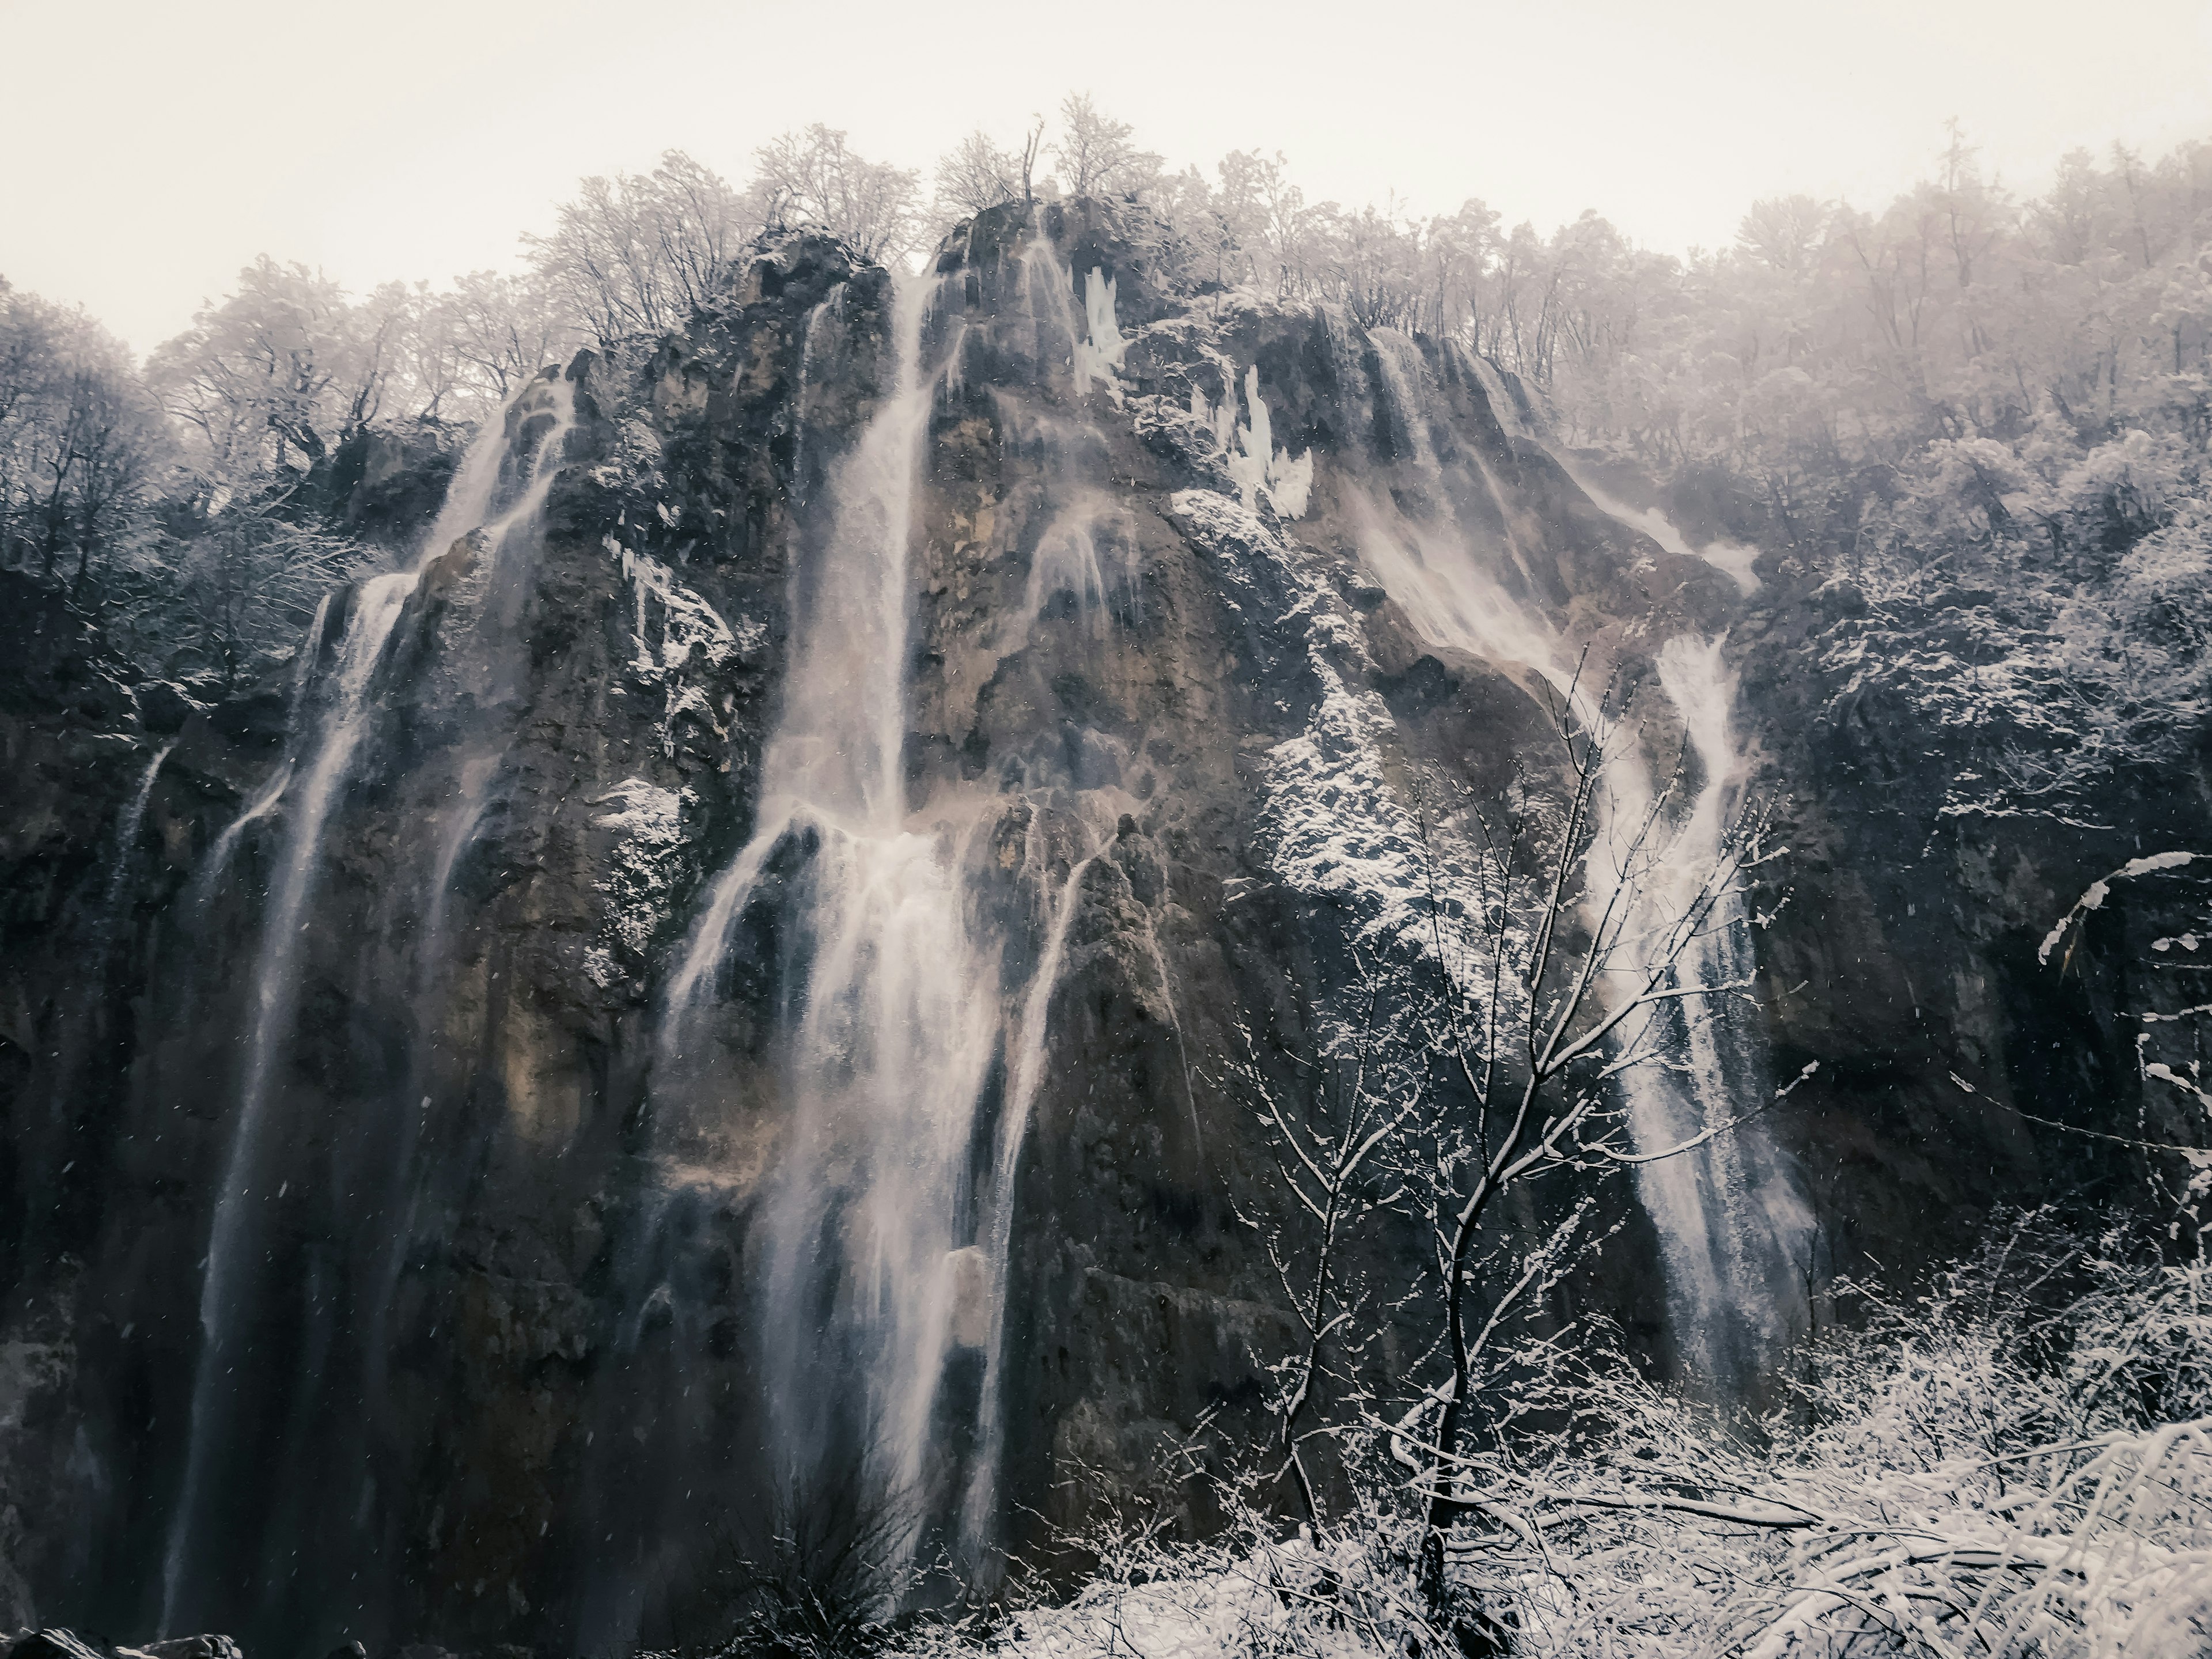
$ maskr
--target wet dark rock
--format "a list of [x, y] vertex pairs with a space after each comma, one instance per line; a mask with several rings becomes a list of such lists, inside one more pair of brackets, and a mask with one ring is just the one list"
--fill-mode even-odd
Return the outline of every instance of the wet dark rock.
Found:
[[159, 735], [175, 735], [192, 715], [205, 707], [181, 687], [167, 680], [143, 681], [134, 689], [139, 722], [148, 732]]
[[27, 571], [0, 569], [0, 710], [21, 714], [49, 713], [112, 731], [128, 720], [131, 711], [129, 683], [136, 675], [107, 645], [95, 622], [70, 600], [64, 588], [42, 583]]
[[143, 1644], [141, 1650], [155, 1659], [242, 1659], [240, 1644], [229, 1636], [219, 1634], [201, 1634]]
[[338, 518], [352, 532], [374, 544], [407, 551], [435, 517], [464, 447], [465, 434], [427, 417], [396, 427], [370, 427], [354, 433], [331, 455], [322, 486]]

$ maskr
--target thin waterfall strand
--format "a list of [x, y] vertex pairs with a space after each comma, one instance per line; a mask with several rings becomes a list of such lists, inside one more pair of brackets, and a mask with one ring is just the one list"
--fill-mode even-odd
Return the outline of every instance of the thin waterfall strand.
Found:
[[[488, 424], [471, 446], [413, 570], [372, 578], [356, 591], [334, 664], [332, 688], [309, 755], [296, 742], [299, 710], [307, 696], [330, 601], [325, 595], [307, 635], [294, 690], [295, 752], [275, 780], [222, 836], [210, 858], [207, 891], [225, 867], [240, 832], [299, 787], [263, 930], [240, 1103], [211, 1228], [198, 1304], [202, 1340], [192, 1392], [185, 1475], [173, 1513], [163, 1568], [161, 1631], [173, 1627], [216, 1443], [216, 1397], [240, 1357], [234, 1284], [246, 1270], [256, 1175], [267, 1124], [271, 1068], [278, 1045], [289, 1037], [296, 1010], [302, 922], [321, 870], [323, 830], [376, 712], [371, 694], [385, 648], [428, 562], [489, 512], [506, 450], [504, 422]], [[559, 465], [574, 417], [573, 387], [555, 380], [553, 425], [540, 439], [521, 497], [489, 529], [498, 536], [541, 508]]]
[[202, 1346], [194, 1382], [186, 1470], [165, 1561], [161, 1628], [166, 1634], [173, 1626], [211, 1445], [211, 1394], [221, 1386], [226, 1361], [239, 1358], [229, 1331], [231, 1283], [245, 1265], [241, 1256], [266, 1113], [271, 1057], [296, 1006], [301, 917], [320, 867], [322, 827], [367, 724], [367, 693], [385, 647], [415, 582], [411, 574], [374, 578], [358, 593], [338, 653], [334, 694], [302, 781], [264, 927], [240, 1102], [210, 1234], [199, 1306]]
[[1071, 923], [1079, 906], [1080, 884], [1092, 859], [1076, 862], [1054, 898], [1048, 921], [1045, 948], [1023, 1002], [1018, 1029], [1019, 1043], [994, 1155], [981, 1237], [988, 1321], [978, 1455], [963, 1502], [961, 1525], [962, 1556], [970, 1565], [981, 1560], [996, 1517], [997, 1480], [1005, 1440], [1004, 1378], [1009, 1268], [1019, 1162], [1032, 1110], [1043, 1076], [1051, 1000], [1060, 978]]

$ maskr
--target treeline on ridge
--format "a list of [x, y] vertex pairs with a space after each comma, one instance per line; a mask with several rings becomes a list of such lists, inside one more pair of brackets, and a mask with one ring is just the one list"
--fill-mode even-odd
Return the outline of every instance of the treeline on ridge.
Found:
[[586, 179], [544, 234], [523, 236], [524, 269], [348, 294], [321, 273], [264, 257], [141, 364], [91, 318], [0, 285], [0, 562], [65, 586], [147, 672], [235, 685], [281, 659], [326, 588], [389, 556], [356, 488], [372, 471], [428, 476], [532, 373], [587, 343], [611, 348], [679, 327], [766, 230], [816, 225], [887, 264], [909, 261], [958, 218], [1005, 200], [1086, 193], [1139, 199], [1166, 222], [1194, 289], [1340, 305], [1364, 326], [1455, 337], [1522, 380], [1586, 460], [1630, 462], [1707, 534], [1755, 541], [1793, 586], [1832, 586], [1831, 669], [1892, 684], [1935, 722], [1972, 729], [1986, 752], [1985, 796], [2007, 810], [2063, 811], [2124, 757], [2157, 757], [2207, 707], [2212, 512], [2204, 506], [2212, 419], [2212, 143], [2189, 143], [2153, 164], [2127, 151], [2068, 156], [2042, 197], [2021, 201], [1984, 174], [1955, 128], [1929, 178], [1876, 214], [1801, 197], [1755, 203], [1730, 247], [1679, 258], [1641, 249], [1593, 212], [1544, 235], [1471, 199], [1449, 216], [1308, 202], [1282, 157], [1244, 151], [1176, 173], [1080, 94], [1011, 146], [978, 131], [939, 163], [933, 179], [856, 155], [842, 133], [818, 125], [763, 146], [743, 187], [673, 150], [648, 173]]

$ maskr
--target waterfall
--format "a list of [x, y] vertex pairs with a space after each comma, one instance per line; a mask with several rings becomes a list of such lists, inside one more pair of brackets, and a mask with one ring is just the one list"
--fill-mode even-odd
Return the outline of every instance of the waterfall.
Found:
[[[1736, 1391], [1753, 1381], [1762, 1357], [1797, 1333], [1796, 1266], [1811, 1218], [1760, 1124], [1752, 1121], [1684, 1155], [1638, 1166], [1641, 1194], [1658, 1228], [1680, 1343], [1707, 1381]], [[1732, 727], [1738, 681], [1726, 665], [1722, 641], [1684, 635], [1668, 639], [1657, 656], [1660, 687], [1680, 716], [1702, 775], [1698, 791], [1648, 881], [1644, 922], [1656, 927], [1690, 910], [1726, 854], [1734, 811], [1748, 769]], [[1770, 1079], [1758, 1043], [1710, 997], [1663, 1003], [1650, 1016], [1668, 1050], [1680, 1058], [1684, 1069], [1646, 1062], [1623, 1073], [1622, 1087], [1638, 1151], [1648, 1153], [1688, 1139], [1711, 1126], [1756, 1111], [1765, 1101]], [[1676, 982], [1721, 985], [1747, 981], [1756, 966], [1741, 896], [1730, 884], [1678, 962]], [[1627, 798], [1621, 821], [1639, 820], [1651, 786], [1639, 763], [1633, 776], [1616, 768], [1615, 790]]]
[[779, 720], [763, 749], [760, 827], [714, 887], [668, 991], [669, 1036], [679, 1038], [708, 994], [735, 917], [752, 891], [766, 857], [797, 824], [879, 841], [896, 838], [903, 817], [904, 668], [908, 622], [906, 582], [915, 476], [932, 392], [918, 367], [924, 306], [921, 295], [902, 283], [894, 305], [893, 343], [896, 356], [892, 391], [835, 472], [830, 544], [814, 571], [793, 571], [792, 647]]
[[[1028, 1119], [1045, 1073], [1047, 1022], [1085, 860], [1057, 881], [1039, 809], [987, 782], [945, 784], [927, 801], [909, 802], [904, 768], [914, 510], [939, 377], [921, 362], [933, 283], [902, 284], [894, 306], [890, 392], [842, 458], [819, 462], [826, 532], [817, 557], [793, 573], [791, 653], [781, 708], [763, 750], [758, 829], [714, 882], [667, 987], [655, 1099], [680, 1109], [674, 1091], [709, 1066], [720, 971], [749, 906], [774, 908], [783, 945], [774, 1013], [783, 1111], [755, 1229], [771, 1472], [784, 1492], [890, 1516], [894, 1570], [930, 1535], [978, 1571], [994, 1526], [1015, 1183]], [[1048, 525], [1031, 558], [1025, 623], [1064, 593], [1085, 613], [1133, 605], [1133, 554], [1093, 490]], [[1027, 296], [1031, 324], [1048, 335], [1065, 309], [1036, 290], [1064, 276], [1042, 258]], [[1018, 859], [998, 838], [1027, 812]]]
[[[1751, 1123], [1678, 1157], [1638, 1166], [1638, 1194], [1659, 1235], [1677, 1334], [1695, 1369], [1723, 1385], [1746, 1382], [1760, 1354], [1793, 1333], [1794, 1258], [1807, 1220], [1802, 1200], [1761, 1128]], [[1443, 524], [1425, 523], [1342, 483], [1363, 561], [1425, 638], [1530, 676], [1582, 703], [1562, 643], [1530, 596], [1525, 563], [1507, 521], [1501, 546], [1487, 559], [1437, 488]], [[1732, 727], [1736, 679], [1726, 668], [1721, 640], [1669, 639], [1658, 653], [1660, 688], [1682, 720], [1703, 777], [1696, 797], [1669, 828], [1663, 860], [1649, 873], [1638, 921], [1623, 938], [1632, 960], [1644, 934], [1692, 902], [1725, 849], [1730, 812], [1747, 772]], [[1706, 1127], [1757, 1109], [1768, 1087], [1763, 1054], [1715, 1008], [1671, 1004], [1654, 1016], [1664, 1058], [1630, 1067], [1620, 1084], [1636, 1142], [1646, 1152], [1685, 1141]], [[1433, 485], [1443, 471], [1419, 393], [1419, 353], [1392, 331], [1374, 333], [1388, 399], [1406, 428], [1417, 468]], [[1622, 746], [1607, 758], [1607, 823], [1591, 853], [1590, 890], [1601, 906], [1623, 872], [1603, 868], [1613, 828], [1636, 825], [1655, 788], [1644, 757]], [[1679, 966], [1692, 982], [1725, 983], [1747, 979], [1754, 963], [1740, 896], [1725, 894]], [[1486, 464], [1480, 479], [1502, 515], [1506, 507]]]
[[195, 909], [204, 906], [218, 888], [243, 834], [250, 826], [272, 812], [288, 791], [295, 767], [300, 717], [315, 658], [323, 639], [332, 596], [326, 592], [319, 599], [296, 657], [287, 708], [285, 759], [243, 811], [220, 833], [187, 888], [187, 903]]
[[803, 503], [808, 494], [805, 481], [806, 401], [812, 376], [817, 328], [825, 311], [842, 304], [845, 290], [841, 283], [831, 301], [823, 301], [811, 307], [803, 330], [799, 365], [792, 401], [793, 416], [793, 455], [790, 471], [791, 492], [794, 504]]
[[981, 1559], [995, 1519], [997, 1479], [1005, 1438], [1004, 1369], [1007, 1279], [1020, 1154], [1044, 1069], [1050, 1000], [1060, 977], [1070, 925], [1079, 907], [1080, 883], [1092, 860], [1086, 858], [1073, 866], [1052, 906], [1045, 948], [1021, 1010], [1018, 1049], [994, 1155], [988, 1205], [977, 1248], [983, 1252], [986, 1330], [981, 1334], [985, 1363], [980, 1407], [979, 1452], [964, 1499], [960, 1525], [961, 1555], [969, 1564]]
[[902, 768], [908, 637], [908, 559], [916, 476], [933, 389], [919, 361], [928, 287], [902, 283], [894, 303], [892, 390], [831, 477], [831, 530], [817, 569], [794, 574], [793, 652], [781, 716], [763, 752], [760, 829], [719, 880], [669, 991], [665, 1043], [672, 1055], [695, 1041], [730, 930], [779, 846], [811, 842], [811, 858], [792, 906], [804, 945], [783, 1015], [789, 1134], [763, 1218], [770, 1435], [793, 1489], [835, 1478], [828, 1459], [853, 1457], [878, 1502], [918, 1502], [932, 1407], [948, 1350], [962, 1195], [975, 1111], [996, 1053], [998, 947], [969, 923], [963, 873], [969, 839], [985, 819], [910, 826]]
[[290, 752], [274, 777], [218, 838], [194, 887], [204, 900], [214, 891], [245, 829], [287, 804], [288, 819], [264, 912], [239, 1094], [203, 1268], [198, 1311], [201, 1340], [193, 1376], [184, 1479], [172, 1511], [163, 1563], [161, 1631], [174, 1629], [203, 1536], [217, 1528], [209, 1488], [247, 1436], [268, 1425], [237, 1424], [240, 1370], [252, 1370], [252, 1280], [262, 1221], [273, 1199], [268, 1161], [278, 1059], [295, 1030], [311, 911], [327, 855], [324, 835], [380, 714], [377, 678], [389, 642], [428, 565], [461, 534], [481, 526], [495, 555], [511, 529], [537, 514], [557, 472], [574, 415], [573, 388], [555, 379], [551, 426], [541, 435], [513, 504], [487, 526], [510, 448], [504, 421], [488, 422], [469, 449], [412, 568], [368, 579], [356, 588], [311, 720], [331, 599], [323, 599], [304, 642], [294, 684]]
[[359, 590], [338, 649], [334, 690], [301, 781], [264, 923], [240, 1103], [208, 1247], [199, 1308], [202, 1344], [193, 1388], [186, 1469], [164, 1565], [161, 1629], [165, 1635], [173, 1626], [209, 1460], [216, 1449], [216, 1395], [232, 1366], [251, 1360], [236, 1329], [229, 1286], [244, 1265], [246, 1225], [268, 1104], [270, 1066], [276, 1045], [288, 1032], [296, 1002], [301, 919], [319, 869], [323, 825], [368, 720], [368, 693], [374, 672], [415, 580], [411, 574], [374, 577]]
[[1678, 556], [1699, 559], [1728, 574], [1744, 595], [1757, 592], [1762, 585], [1753, 568], [1757, 549], [1717, 539], [1701, 548], [1692, 546], [1679, 529], [1657, 507], [1638, 510], [1624, 503], [1601, 488], [1566, 452], [1547, 442], [1543, 447], [1601, 511], [1621, 524], [1648, 536], [1667, 551]]
[[104, 894], [103, 925], [111, 937], [117, 923], [118, 908], [124, 897], [139, 831], [158, 775], [177, 743], [173, 738], [156, 750], [118, 821], [116, 856]]

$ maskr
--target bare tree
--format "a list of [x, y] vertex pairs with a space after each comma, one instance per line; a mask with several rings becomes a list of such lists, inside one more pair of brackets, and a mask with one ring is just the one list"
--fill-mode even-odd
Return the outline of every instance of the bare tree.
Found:
[[96, 560], [115, 545], [149, 499], [172, 451], [163, 422], [125, 348], [81, 313], [64, 310], [0, 287], [0, 550], [18, 560], [35, 560], [43, 576], [58, 580], [66, 560], [74, 564], [74, 586], [82, 597]]
[[923, 230], [917, 173], [863, 158], [850, 148], [845, 133], [816, 123], [801, 133], [785, 133], [760, 149], [754, 187], [770, 225], [819, 227], [848, 244], [862, 259], [888, 262], [901, 260], [913, 250]]
[[[1759, 854], [1762, 816], [1749, 809], [1711, 843], [1683, 841], [1674, 800], [1683, 767], [1655, 789], [1606, 697], [1589, 698], [1572, 683], [1550, 709], [1560, 759], [1555, 779], [1523, 779], [1488, 806], [1471, 806], [1427, 829], [1426, 950], [1360, 975], [1309, 1101], [1268, 1084], [1255, 1053], [1241, 1070], [1281, 1169], [1287, 1220], [1261, 1227], [1268, 1255], [1302, 1332], [1302, 1346], [1279, 1367], [1278, 1450], [1309, 1517], [1319, 1504], [1299, 1447], [1314, 1435], [1315, 1387], [1332, 1362], [1355, 1371], [1361, 1352], [1389, 1327], [1428, 1335], [1427, 1352], [1402, 1370], [1416, 1396], [1395, 1419], [1368, 1411], [1420, 1512], [1420, 1582], [1431, 1610], [1443, 1611], [1445, 1540], [1457, 1520], [1487, 1510], [1479, 1473], [1504, 1450], [1520, 1406], [1503, 1393], [1551, 1290], [1601, 1237], [1595, 1201], [1603, 1176], [1692, 1152], [1735, 1128], [1740, 1120], [1714, 1121], [1672, 1146], [1638, 1146], [1620, 1083], [1634, 1068], [1663, 1062], [1745, 982], [1705, 977], [1716, 933], [1745, 925], [1734, 897]], [[1433, 1242], [1433, 1262], [1383, 1296], [1358, 1280], [1352, 1239], [1385, 1207], [1401, 1211]]]
[[[1571, 684], [1551, 711], [1564, 762], [1564, 799], [1525, 793], [1495, 824], [1475, 814], [1474, 914], [1449, 917], [1447, 897], [1432, 881], [1430, 911], [1441, 989], [1430, 1035], [1433, 1056], [1455, 1085], [1422, 1127], [1428, 1154], [1405, 1165], [1437, 1246], [1436, 1288], [1444, 1376], [1390, 1432], [1426, 1508], [1424, 1573], [1432, 1600], [1442, 1595], [1444, 1537], [1456, 1519], [1483, 1506], [1462, 1481], [1477, 1397], [1493, 1345], [1572, 1263], [1589, 1222], [1591, 1179], [1688, 1152], [1737, 1127], [1735, 1120], [1714, 1124], [1674, 1146], [1637, 1148], [1615, 1084], [1629, 1070], [1662, 1061], [1681, 1021], [1653, 1018], [1665, 1009], [1711, 1019], [1712, 1000], [1748, 987], [1699, 980], [1694, 966], [1713, 956], [1697, 948], [1711, 930], [1743, 926], [1740, 910], [1724, 904], [1759, 856], [1759, 814], [1747, 811], [1711, 849], [1682, 848], [1669, 824], [1670, 803], [1681, 769], [1638, 806], [1613, 788], [1625, 728], [1600, 697], [1593, 705]], [[1533, 1244], [1478, 1273], [1480, 1248], [1506, 1194], [1552, 1176], [1569, 1181], [1573, 1194]], [[1687, 855], [1702, 865], [1685, 873], [1675, 861]]]
[[390, 332], [370, 318], [356, 316], [337, 283], [297, 263], [283, 266], [265, 257], [242, 270], [237, 292], [196, 313], [192, 329], [158, 348], [149, 360], [149, 378], [188, 439], [188, 462], [210, 501], [254, 481], [311, 471], [345, 436], [381, 412]]
[[1389, 1001], [1393, 988], [1362, 960], [1356, 992], [1359, 1012], [1334, 1048], [1316, 1062], [1291, 1061], [1297, 1079], [1290, 1088], [1277, 1081], [1249, 1029], [1244, 1033], [1245, 1054], [1231, 1067], [1276, 1154], [1277, 1185], [1288, 1212], [1265, 1219], [1250, 1218], [1301, 1332], [1300, 1346], [1277, 1369], [1278, 1450], [1307, 1521], [1318, 1524], [1322, 1518], [1319, 1497], [1303, 1452], [1307, 1439], [1334, 1431], [1329, 1425], [1309, 1429], [1334, 1349], [1345, 1370], [1354, 1370], [1375, 1333], [1370, 1288], [1348, 1261], [1351, 1244], [1368, 1220], [1401, 1195], [1374, 1178], [1387, 1170], [1396, 1140], [1426, 1097], [1416, 1059], [1390, 1040]]
[[266, 495], [234, 499], [175, 550], [185, 627], [172, 630], [168, 647], [181, 665], [212, 672], [230, 690], [246, 683], [300, 638], [322, 599], [334, 588], [366, 574], [377, 562], [374, 550], [357, 542], [295, 520], [282, 498]]
[[[1557, 770], [1522, 777], [1494, 800], [1431, 821], [1425, 805], [1426, 948], [1358, 969], [1321, 1063], [1266, 1062], [1253, 1040], [1235, 1071], [1277, 1158], [1280, 1214], [1254, 1222], [1300, 1335], [1278, 1365], [1272, 1453], [1306, 1518], [1319, 1526], [1322, 1503], [1305, 1450], [1349, 1405], [1401, 1469], [1425, 1616], [1441, 1624], [1452, 1609], [1444, 1564], [1455, 1523], [1478, 1516], [1512, 1526], [1513, 1503], [1492, 1488], [1516, 1431], [1540, 1406], [1513, 1382], [1554, 1335], [1536, 1334], [1553, 1289], [1605, 1235], [1596, 1202], [1605, 1176], [1693, 1151], [1735, 1128], [1741, 1119], [1714, 1121], [1673, 1146], [1638, 1145], [1620, 1083], [1636, 1067], [1664, 1063], [1747, 981], [1713, 978], [1717, 933], [1746, 925], [1735, 898], [1759, 854], [1763, 813], [1749, 807], [1712, 842], [1708, 823], [1686, 842], [1676, 796], [1684, 766], [1655, 788], [1607, 696], [1587, 696], [1577, 678], [1552, 701]], [[1433, 1261], [1384, 1286], [1368, 1283], [1379, 1218], [1395, 1211], [1433, 1241]], [[1428, 1346], [1392, 1380], [1414, 1396], [1382, 1413], [1373, 1358], [1388, 1332]], [[1499, 1638], [1480, 1607], [1464, 1609], [1475, 1644]], [[1333, 1378], [1336, 1413], [1318, 1396]]]
[[1159, 155], [1138, 149], [1132, 141], [1133, 130], [1127, 124], [1115, 121], [1098, 110], [1088, 94], [1071, 94], [1064, 99], [1060, 106], [1061, 131], [1052, 150], [1061, 167], [1065, 186], [1075, 196], [1094, 196], [1142, 191], [1157, 179], [1163, 165]]
[[940, 218], [968, 217], [1024, 195], [1023, 155], [1001, 149], [980, 128], [969, 135], [955, 149], [939, 160], [935, 176], [936, 204]]
[[581, 181], [576, 198], [561, 207], [553, 233], [522, 238], [544, 292], [604, 344], [634, 335], [659, 333], [679, 326], [721, 286], [734, 260], [763, 222], [757, 204], [739, 195], [721, 178], [681, 151], [671, 149], [650, 173], [589, 177]]
[[1025, 205], [1033, 205], [1036, 199], [1036, 167], [1042, 152], [1046, 125], [1043, 116], [1033, 115], [1031, 125], [1025, 135], [1019, 163], [1023, 200]]
[[546, 363], [562, 358], [580, 340], [575, 331], [562, 321], [541, 275], [512, 277], [485, 270], [458, 277], [451, 292], [436, 297], [437, 313], [433, 325], [445, 337], [461, 369], [471, 400], [490, 410], [501, 406]]

